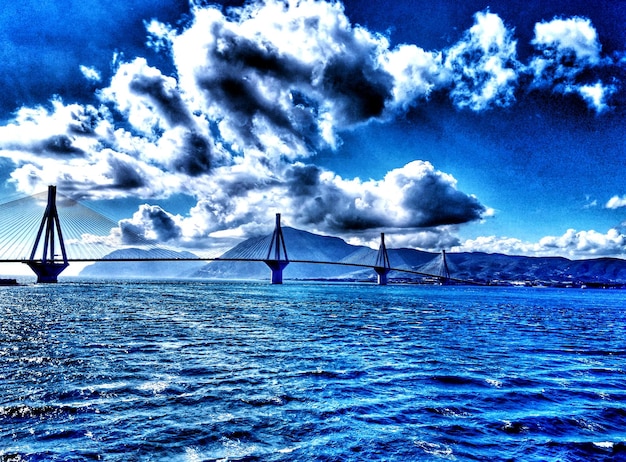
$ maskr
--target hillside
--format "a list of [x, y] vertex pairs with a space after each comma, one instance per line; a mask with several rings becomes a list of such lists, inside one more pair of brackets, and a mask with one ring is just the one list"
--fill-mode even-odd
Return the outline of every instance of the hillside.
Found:
[[[587, 260], [571, 260], [560, 257], [532, 257], [478, 253], [447, 253], [448, 267], [453, 278], [491, 284], [521, 283], [555, 285], [626, 285], [626, 261], [614, 258], [602, 258]], [[364, 246], [353, 246], [339, 238], [319, 235], [288, 227], [282, 227], [290, 263], [284, 272], [285, 281], [291, 279], [375, 280], [376, 274], [372, 269], [343, 265], [294, 263], [293, 260], [327, 261], [373, 265], [377, 251]], [[152, 278], [252, 279], [269, 280], [270, 269], [262, 262], [139, 262], [99, 262], [85, 268], [80, 275], [85, 277]], [[420, 271], [423, 266], [440, 257], [437, 253], [425, 252], [412, 249], [388, 249], [391, 265], [395, 268]], [[126, 249], [111, 253], [105, 258], [138, 258], [163, 257], [165, 252], [171, 252], [171, 258], [195, 258], [192, 253], [155, 250]], [[243, 241], [220, 257], [225, 258], [236, 258], [245, 255], [256, 255], [255, 258], [262, 258], [255, 251], [270, 237], [262, 236]], [[396, 271], [389, 274], [390, 280], [413, 281], [422, 281], [422, 276]]]
[[[101, 261], [85, 267], [78, 276], [85, 277], [115, 279], [138, 278], [173, 278], [186, 277], [204, 265], [204, 262], [148, 261], [111, 262]], [[140, 260], [154, 258], [198, 258], [191, 252], [178, 252], [161, 249], [154, 249], [146, 250], [134, 248], [117, 250], [105, 256], [103, 260], [122, 259], [136, 259]]]
[[[521, 283], [565, 285], [579, 284], [626, 284], [626, 260], [612, 258], [603, 258], [588, 260], [571, 260], [560, 257], [533, 257], [480, 253], [447, 253], [448, 264], [452, 277], [482, 283]], [[349, 263], [374, 264], [377, 251], [364, 246], [353, 246], [338, 238], [318, 235], [284, 226], [283, 232], [290, 260], [306, 260], [333, 261]], [[369, 269], [345, 266], [290, 263], [284, 272], [284, 279], [336, 279], [375, 280], [375, 273]], [[262, 262], [211, 262], [194, 273], [193, 277], [214, 278], [267, 279], [270, 271]], [[424, 265], [438, 258], [440, 254], [410, 249], [387, 249], [392, 267], [417, 271]], [[239, 255], [258, 244], [264, 237], [244, 241], [222, 256], [226, 258]], [[393, 270], [390, 274], [390, 280], [419, 281], [423, 277]]]
[[[341, 239], [336, 237], [322, 236], [288, 227], [283, 227], [282, 230], [290, 260], [330, 261], [339, 262], [357, 251], [375, 252], [369, 248], [350, 245]], [[191, 277], [204, 278], [250, 279], [265, 279], [269, 277], [270, 270], [263, 262], [210, 262], [195, 272]], [[290, 263], [284, 274], [286, 279], [346, 278], [350, 278], [357, 268], [346, 266], [315, 264]], [[267, 240], [267, 236], [245, 240], [221, 256], [223, 258], [233, 258], [249, 253], [249, 249], [254, 249], [260, 241]]]

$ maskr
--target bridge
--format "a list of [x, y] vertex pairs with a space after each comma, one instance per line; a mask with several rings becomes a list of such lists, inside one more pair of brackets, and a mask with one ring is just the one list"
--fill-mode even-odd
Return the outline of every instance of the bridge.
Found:
[[[153, 250], [150, 257], [116, 257], [105, 237], [119, 224], [92, 209], [61, 194], [62, 207], [58, 205], [56, 186], [49, 186], [47, 193], [14, 200], [0, 206], [0, 263], [22, 263], [28, 265], [37, 277], [37, 283], [56, 283], [60, 274], [72, 263], [153, 261], [240, 262], [264, 262], [270, 270], [270, 280], [272, 284], [282, 284], [284, 271], [290, 263], [344, 266], [360, 269], [370, 269], [374, 271], [379, 285], [387, 285], [390, 272], [418, 275], [442, 283], [455, 282], [469, 282], [451, 277], [445, 252], [418, 268], [393, 267], [385, 242], [385, 235], [381, 232], [379, 250], [373, 255], [369, 251], [363, 255], [357, 253], [337, 261], [328, 261], [312, 259], [290, 259], [287, 251], [288, 247], [281, 224], [281, 215], [277, 214], [272, 235], [253, 240], [249, 246], [236, 247], [227, 252], [216, 255], [207, 254], [181, 257], [179, 253], [157, 246], [138, 236], [134, 236], [132, 244]], [[38, 227], [31, 215], [23, 211], [34, 204], [39, 209]], [[66, 225], [72, 236], [68, 239], [63, 232]], [[100, 238], [94, 240], [94, 231]]]

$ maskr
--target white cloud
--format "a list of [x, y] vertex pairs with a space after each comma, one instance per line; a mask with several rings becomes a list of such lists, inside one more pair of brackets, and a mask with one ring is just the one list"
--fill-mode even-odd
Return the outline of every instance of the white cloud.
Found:
[[88, 80], [94, 82], [100, 82], [101, 80], [101, 76], [100, 72], [96, 69], [92, 67], [82, 65], [81, 64], [80, 69], [84, 77]]
[[525, 242], [516, 238], [485, 236], [467, 240], [458, 246], [452, 248], [453, 251], [497, 253], [512, 255], [541, 256], [560, 256], [573, 259], [580, 259], [604, 257], [626, 256], [626, 236], [623, 231], [616, 228], [611, 228], [604, 234], [594, 230], [578, 231], [569, 228], [562, 236], [547, 236], [542, 238], [537, 242]]
[[476, 199], [457, 190], [454, 178], [436, 170], [427, 162], [415, 161], [401, 168], [391, 171], [381, 180], [344, 179], [330, 171], [315, 166], [298, 163], [285, 168], [280, 175], [263, 168], [261, 164], [241, 164], [219, 168], [217, 175], [203, 178], [201, 183], [195, 183], [194, 187], [203, 191], [198, 202], [185, 217], [176, 216], [156, 207], [145, 205], [139, 208], [132, 219], [122, 221], [116, 235], [124, 236], [127, 231], [148, 240], [161, 240], [167, 244], [198, 248], [205, 246], [209, 237], [247, 237], [253, 234], [270, 232], [273, 224], [271, 218], [276, 212], [283, 212], [286, 220], [291, 226], [353, 238], [365, 243], [376, 237], [382, 228], [390, 235], [397, 236], [397, 242], [422, 248], [449, 247], [455, 240], [447, 223], [461, 223], [479, 219], [484, 208]]
[[[98, 92], [99, 105], [66, 104], [58, 98], [49, 107], [20, 108], [12, 121], [0, 128], [0, 155], [11, 158], [15, 165], [10, 177], [20, 191], [33, 194], [54, 183], [66, 194], [94, 199], [120, 197], [163, 198], [178, 192], [196, 197], [197, 203], [186, 216], [169, 215], [180, 233], [160, 234], [149, 227], [151, 220], [168, 217], [168, 212], [144, 207], [125, 224], [143, 228], [145, 235], [192, 244], [213, 235], [245, 236], [267, 228], [264, 218], [278, 211], [293, 210], [292, 225], [313, 227], [322, 232], [362, 233], [359, 238], [367, 240], [381, 228], [391, 228], [400, 242], [419, 247], [453, 244], [451, 227], [493, 214], [473, 196], [457, 190], [455, 178], [420, 160], [390, 171], [380, 179], [346, 178], [308, 163], [319, 148], [338, 147], [341, 132], [374, 120], [383, 121], [417, 104], [424, 104], [434, 91], [448, 92], [455, 105], [477, 111], [512, 104], [520, 70], [513, 33], [495, 13], [477, 12], [473, 26], [449, 50], [429, 51], [407, 43], [391, 49], [388, 38], [351, 24], [339, 2], [266, 0], [223, 14], [218, 8], [194, 6], [189, 24], [180, 30], [153, 20], [146, 24], [151, 48], [171, 57], [176, 70], [170, 76], [139, 57], [128, 62], [116, 61], [117, 68], [109, 84]], [[553, 82], [555, 75], [564, 78], [562, 92], [574, 92], [599, 110], [606, 110], [612, 89], [601, 82], [579, 84], [559, 59], [572, 52], [577, 68], [601, 65], [600, 49], [590, 22], [576, 19], [538, 25], [534, 43], [543, 53], [533, 64], [538, 81]], [[86, 78], [95, 78], [94, 68], [81, 67]]]
[[393, 100], [388, 106], [392, 108], [405, 110], [416, 102], [426, 98], [435, 90], [449, 85], [451, 80], [450, 71], [443, 66], [443, 57], [441, 52], [428, 52], [416, 46], [404, 44], [384, 55], [383, 66], [394, 77], [395, 81], [393, 88]]
[[608, 85], [599, 80], [594, 83], [579, 81], [584, 70], [612, 63], [601, 56], [601, 46], [598, 40], [597, 33], [590, 20], [586, 18], [575, 17], [565, 19], [556, 18], [549, 22], [537, 23], [535, 27], [535, 35], [532, 43], [542, 54], [533, 58], [529, 64], [528, 69], [534, 75], [533, 86], [537, 88], [550, 89], [554, 92], [563, 94], [576, 93], [587, 103], [588, 107], [597, 113], [601, 113], [608, 109], [607, 98], [616, 91], [615, 85]]
[[[215, 8], [194, 8], [194, 22], [180, 34], [170, 37], [172, 54], [178, 71], [180, 88], [188, 97], [193, 109], [202, 111], [212, 120], [219, 121], [218, 128], [225, 142], [240, 149], [260, 145], [267, 153], [276, 152], [281, 145], [286, 146], [289, 158], [308, 157], [311, 153], [310, 146], [338, 145], [337, 131], [382, 116], [387, 102], [391, 100], [392, 77], [382, 68], [379, 58], [389, 47], [385, 38], [350, 24], [340, 4], [307, 0], [287, 3], [271, 0], [261, 4], [253, 4], [227, 17]], [[277, 155], [285, 155], [283, 150]]]
[[618, 209], [616, 208], [626, 207], [626, 195], [622, 196], [615, 195], [606, 203], [605, 207], [608, 209]]
[[578, 85], [575, 89], [587, 103], [589, 107], [594, 109], [598, 113], [602, 113], [608, 109], [607, 100], [609, 96], [616, 92], [616, 87], [612, 85], [607, 86], [599, 81], [592, 85]]
[[475, 14], [475, 23], [466, 33], [463, 39], [446, 51], [445, 66], [453, 74], [454, 86], [450, 94], [455, 103], [461, 107], [467, 107], [475, 111], [481, 111], [493, 106], [506, 106], [514, 102], [514, 93], [518, 76], [517, 71], [519, 64], [516, 57], [516, 42], [513, 38], [512, 31], [508, 30], [500, 17], [487, 11]]
[[558, 57], [566, 55], [572, 55], [577, 62], [586, 63], [591, 65], [600, 63], [600, 55], [601, 47], [597, 37], [597, 33], [590, 20], [586, 18], [576, 17], [564, 19], [556, 18], [549, 22], [543, 22], [535, 24], [535, 36], [532, 43], [547, 54], [556, 53]]

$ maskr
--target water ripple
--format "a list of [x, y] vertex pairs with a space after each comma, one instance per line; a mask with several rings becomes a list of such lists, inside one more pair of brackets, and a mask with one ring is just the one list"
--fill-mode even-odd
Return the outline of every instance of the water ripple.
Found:
[[626, 296], [620, 291], [541, 291], [488, 288], [288, 284], [278, 288], [262, 284], [236, 282], [76, 283], [3, 288], [0, 314], [0, 461], [82, 460], [206, 461], [211, 460], [327, 461], [412, 460], [626, 460], [626, 382], [623, 364]]

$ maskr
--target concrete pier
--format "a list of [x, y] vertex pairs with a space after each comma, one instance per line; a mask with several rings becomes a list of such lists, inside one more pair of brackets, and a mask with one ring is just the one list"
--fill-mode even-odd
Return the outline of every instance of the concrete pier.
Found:
[[[34, 246], [29, 259], [25, 263], [37, 274], [37, 283], [56, 283], [58, 280], [58, 276], [69, 264], [65, 248], [59, 219], [56, 204], [56, 186], [48, 186], [48, 195], [47, 206], [39, 228]], [[43, 250], [41, 259], [37, 259], [36, 255], [43, 236]], [[55, 253], [56, 240], [61, 252], [61, 259], [54, 259], [59, 256]]]
[[281, 226], [280, 217], [281, 217], [280, 213], [276, 213], [276, 223], [269, 249], [265, 260], [264, 261], [271, 271], [271, 284], [282, 284], [283, 280], [283, 270], [289, 263], [287, 252]]
[[379, 285], [387, 285], [388, 279], [387, 277], [391, 267], [387, 251], [385, 244], [384, 233], [381, 233], [381, 237], [380, 244], [375, 264], [374, 269], [378, 276], [378, 281], [377, 281]]

